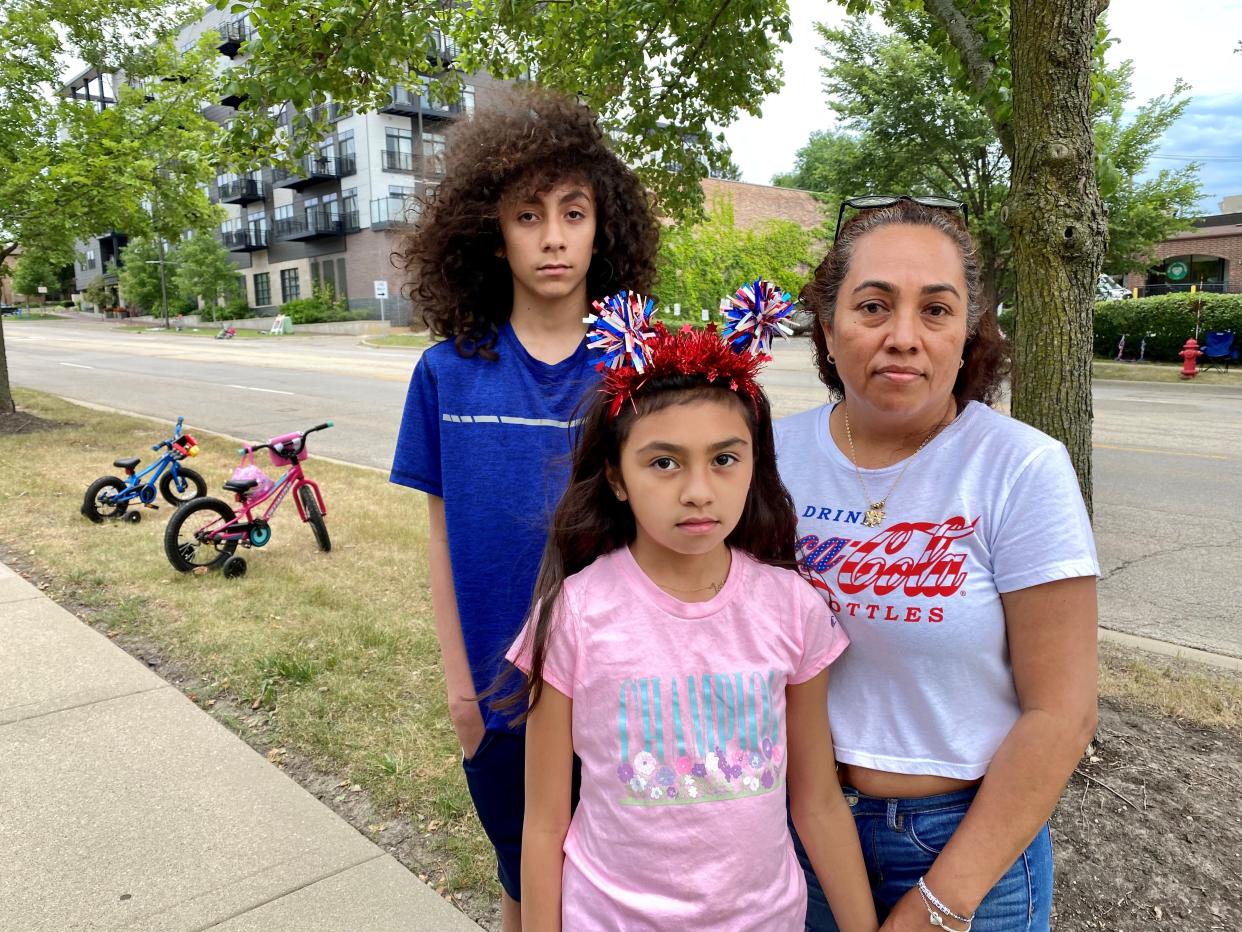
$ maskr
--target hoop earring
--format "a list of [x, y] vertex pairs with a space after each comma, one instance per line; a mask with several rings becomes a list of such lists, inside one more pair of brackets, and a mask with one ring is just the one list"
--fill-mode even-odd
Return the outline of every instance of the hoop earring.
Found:
[[963, 368], [965, 360], [963, 358], [959, 360], [959, 369]]
[[836, 361], [834, 356], [829, 352], [826, 356], [827, 361], [831, 365], [835, 365]]

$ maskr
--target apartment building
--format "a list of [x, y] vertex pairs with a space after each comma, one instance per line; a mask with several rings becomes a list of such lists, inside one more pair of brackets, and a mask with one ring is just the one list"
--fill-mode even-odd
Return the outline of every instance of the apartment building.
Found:
[[[411, 307], [401, 292], [406, 277], [394, 256], [400, 235], [417, 220], [418, 198], [432, 191], [444, 174], [445, 129], [454, 118], [472, 112], [476, 102], [484, 102], [504, 84], [484, 74], [467, 77], [459, 102], [445, 105], [406, 87], [392, 87], [386, 102], [375, 112], [353, 112], [329, 103], [320, 113], [284, 113], [281, 120], [293, 129], [299, 120], [326, 118], [330, 129], [311, 154], [299, 160], [291, 170], [258, 163], [245, 173], [221, 173], [210, 186], [210, 197], [228, 212], [218, 236], [237, 266], [248, 301], [257, 313], [275, 315], [286, 301], [309, 296], [321, 284], [347, 300], [351, 308], [381, 314], [381, 303], [376, 297], [376, 282], [385, 282], [388, 298], [383, 301], [383, 315], [396, 323], [408, 323]], [[213, 8], [180, 32], [178, 46], [187, 49], [205, 33], [218, 37], [221, 70], [243, 57], [250, 30], [247, 20]], [[79, 291], [101, 273], [112, 287], [117, 277], [106, 272], [125, 244], [124, 235], [112, 233], [80, 243], [74, 281]], [[88, 70], [65, 85], [62, 93], [97, 107], [113, 104], [112, 78]], [[426, 63], [410, 63], [429, 71], [452, 68], [458, 51], [441, 38], [428, 49]], [[206, 117], [226, 125], [242, 101], [226, 97], [203, 108]]]

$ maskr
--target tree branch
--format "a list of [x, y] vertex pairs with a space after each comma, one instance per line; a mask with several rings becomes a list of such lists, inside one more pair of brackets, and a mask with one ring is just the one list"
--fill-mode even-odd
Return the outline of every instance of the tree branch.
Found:
[[983, 38], [967, 17], [957, 6], [955, 0], [924, 0], [924, 9], [945, 31], [951, 43], [960, 55], [975, 93], [987, 111], [1007, 153], [1013, 153], [1013, 136], [1008, 124], [999, 120], [989, 93], [989, 85], [995, 66], [983, 53]]

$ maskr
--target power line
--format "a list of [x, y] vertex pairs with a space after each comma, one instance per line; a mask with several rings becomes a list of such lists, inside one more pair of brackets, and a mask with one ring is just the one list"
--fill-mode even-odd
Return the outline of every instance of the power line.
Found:
[[1242, 156], [1187, 155], [1161, 154], [1154, 154], [1150, 158], [1170, 160], [1193, 161], [1236, 162], [1242, 162]]

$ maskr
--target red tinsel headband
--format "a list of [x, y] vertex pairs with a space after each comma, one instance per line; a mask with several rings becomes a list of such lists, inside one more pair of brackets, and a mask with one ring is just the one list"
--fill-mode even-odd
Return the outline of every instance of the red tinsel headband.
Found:
[[761, 366], [771, 358], [768, 352], [772, 336], [785, 332], [781, 322], [793, 307], [789, 297], [766, 282], [758, 281], [740, 288], [728, 312], [724, 340], [713, 323], [698, 331], [688, 324], [673, 333], [662, 324], [650, 322], [654, 308], [652, 300], [624, 291], [594, 305], [597, 313], [588, 336], [589, 346], [605, 354], [596, 367], [605, 373], [600, 391], [611, 397], [609, 412], [612, 417], [651, 380], [675, 375], [702, 376], [708, 384], [718, 384], [746, 397], [755, 406], [761, 390], [756, 379]]

